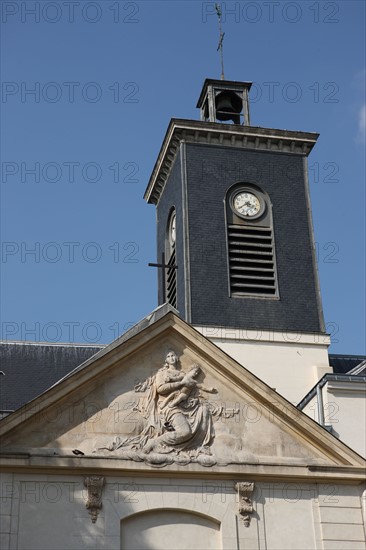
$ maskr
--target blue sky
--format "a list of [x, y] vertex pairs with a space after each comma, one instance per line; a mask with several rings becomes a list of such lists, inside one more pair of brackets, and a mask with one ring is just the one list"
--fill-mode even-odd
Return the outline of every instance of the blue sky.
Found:
[[[142, 198], [170, 118], [199, 119], [196, 103], [204, 78], [220, 78], [217, 23], [213, 2], [93, 2], [1, 1], [2, 30], [1, 229], [2, 242], [1, 338], [11, 340], [63, 341], [107, 343], [157, 306], [156, 271], [146, 265], [155, 259], [155, 211]], [[324, 311], [334, 353], [365, 353], [365, 203], [364, 190], [365, 60], [364, 1], [334, 2], [222, 2], [226, 79], [254, 81], [251, 108], [252, 124], [258, 126], [319, 132], [321, 136], [309, 159], [312, 204]]]

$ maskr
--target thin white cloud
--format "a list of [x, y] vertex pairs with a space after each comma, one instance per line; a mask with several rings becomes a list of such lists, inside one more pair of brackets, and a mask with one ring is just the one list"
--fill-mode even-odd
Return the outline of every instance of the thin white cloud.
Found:
[[358, 141], [362, 142], [363, 143], [365, 142], [366, 126], [366, 106], [365, 104], [359, 109], [358, 116]]

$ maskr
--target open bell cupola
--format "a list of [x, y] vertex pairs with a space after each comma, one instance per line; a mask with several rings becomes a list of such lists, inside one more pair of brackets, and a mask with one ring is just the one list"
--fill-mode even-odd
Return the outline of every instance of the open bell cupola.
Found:
[[196, 106], [200, 109], [201, 120], [207, 122], [231, 122], [234, 124], [250, 125], [249, 102], [249, 93], [252, 83], [248, 82], [241, 82], [206, 79]]

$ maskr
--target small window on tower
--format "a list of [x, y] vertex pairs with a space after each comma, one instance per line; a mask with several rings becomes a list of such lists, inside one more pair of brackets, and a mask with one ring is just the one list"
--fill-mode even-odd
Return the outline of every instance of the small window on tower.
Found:
[[167, 300], [173, 307], [177, 308], [177, 270], [172, 266], [176, 266], [176, 212], [173, 208], [168, 219], [166, 241], [166, 250], [167, 264], [172, 267], [166, 269], [166, 282]]
[[268, 196], [260, 188], [253, 184], [237, 183], [229, 189], [226, 199], [227, 233], [228, 266], [229, 278], [229, 291], [231, 297], [251, 297], [278, 298], [278, 293], [274, 239], [271, 205]]

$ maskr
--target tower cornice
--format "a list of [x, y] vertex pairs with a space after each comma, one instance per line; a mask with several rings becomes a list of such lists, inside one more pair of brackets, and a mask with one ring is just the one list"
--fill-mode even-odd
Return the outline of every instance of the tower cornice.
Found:
[[156, 162], [144, 195], [145, 200], [149, 203], [157, 204], [166, 182], [181, 142], [222, 146], [249, 150], [255, 150], [308, 156], [319, 137], [318, 133], [296, 131], [218, 123], [173, 118], [170, 122]]

